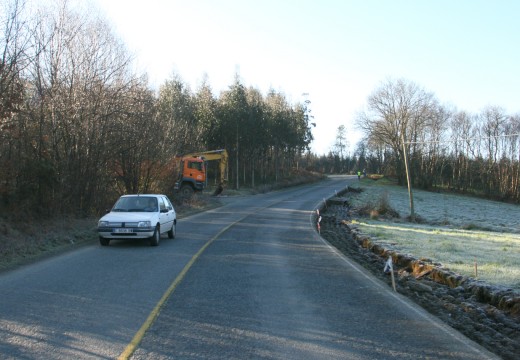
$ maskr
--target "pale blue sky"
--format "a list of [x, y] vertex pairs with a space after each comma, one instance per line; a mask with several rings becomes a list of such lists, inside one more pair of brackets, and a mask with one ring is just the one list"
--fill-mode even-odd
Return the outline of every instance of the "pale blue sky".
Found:
[[136, 57], [140, 69], [147, 72], [153, 85], [158, 86], [175, 71], [195, 91], [206, 73], [216, 96], [231, 84], [237, 70], [245, 85], [257, 88], [266, 93], [271, 87], [284, 93], [291, 102], [302, 101], [302, 93], [308, 93], [317, 126], [313, 131], [315, 138], [312, 149], [319, 154], [327, 153], [334, 142], [337, 126], [346, 125], [352, 146], [360, 138], [354, 129], [354, 117], [365, 105], [369, 95], [383, 81], [389, 78], [405, 78], [434, 93], [442, 103], [455, 105], [458, 109], [476, 113], [489, 105], [501, 106], [510, 114], [520, 113], [520, 0], [432, 0], [428, 1], [394, 0], [322, 0], [318, 1], [278, 0], [92, 0], [101, 10]]

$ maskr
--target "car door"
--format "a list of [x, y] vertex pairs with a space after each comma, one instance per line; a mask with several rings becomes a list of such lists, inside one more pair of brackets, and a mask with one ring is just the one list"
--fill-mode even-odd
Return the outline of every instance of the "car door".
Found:
[[176, 219], [176, 213], [174, 208], [171, 202], [167, 196], [164, 196], [164, 200], [166, 205], [171, 212], [174, 220]]
[[172, 226], [173, 222], [173, 212], [170, 208], [169, 204], [166, 201], [163, 196], [159, 196], [161, 197], [158, 197], [160, 213], [159, 215], [161, 230], [161, 232], [165, 232], [170, 230]]

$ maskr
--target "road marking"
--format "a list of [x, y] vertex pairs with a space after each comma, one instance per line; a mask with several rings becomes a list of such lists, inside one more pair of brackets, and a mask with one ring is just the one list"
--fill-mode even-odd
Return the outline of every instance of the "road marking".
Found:
[[158, 316], [162, 307], [184, 278], [187, 273], [199, 257], [213, 241], [219, 237], [232, 226], [242, 220], [241, 218], [225, 227], [212, 238], [206, 242], [206, 244], [194, 255], [175, 279], [164, 294], [141, 327], [127, 346], [118, 358], [118, 360], [126, 360], [130, 358], [137, 348], [142, 340], [146, 332], [152, 325]]

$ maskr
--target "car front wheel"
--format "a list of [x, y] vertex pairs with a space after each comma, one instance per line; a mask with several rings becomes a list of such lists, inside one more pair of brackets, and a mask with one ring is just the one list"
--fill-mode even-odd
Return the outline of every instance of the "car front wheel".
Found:
[[99, 239], [101, 245], [104, 246], [108, 246], [110, 241], [110, 239], [107, 239], [100, 236]]
[[160, 238], [160, 231], [158, 225], [155, 229], [154, 233], [150, 240], [150, 245], [153, 246], [158, 246]]

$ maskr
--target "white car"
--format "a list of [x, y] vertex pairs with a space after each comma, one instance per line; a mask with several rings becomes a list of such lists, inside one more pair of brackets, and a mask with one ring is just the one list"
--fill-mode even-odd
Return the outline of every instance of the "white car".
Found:
[[97, 229], [99, 236], [100, 244], [104, 246], [108, 246], [111, 239], [149, 239], [152, 246], [158, 246], [161, 234], [166, 233], [171, 240], [176, 236], [176, 213], [172, 204], [167, 196], [158, 194], [137, 194], [135, 195], [124, 195], [119, 198], [109, 213], [105, 215], [99, 220]]

